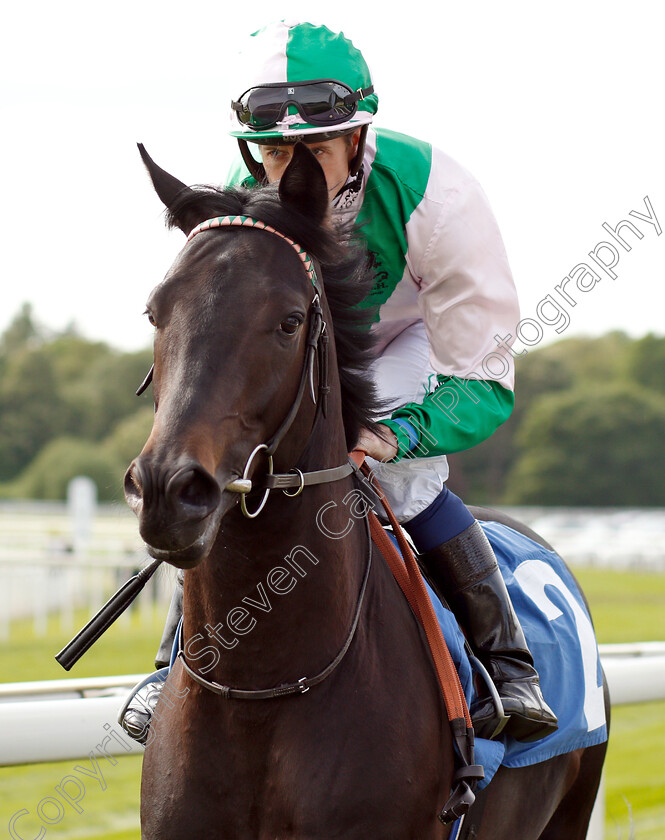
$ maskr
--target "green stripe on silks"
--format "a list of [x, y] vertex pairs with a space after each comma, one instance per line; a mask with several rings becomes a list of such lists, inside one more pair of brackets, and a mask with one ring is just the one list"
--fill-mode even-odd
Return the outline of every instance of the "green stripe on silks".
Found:
[[412, 214], [423, 198], [430, 174], [432, 155], [431, 145], [407, 136], [383, 129], [377, 129], [377, 152], [366, 187], [362, 206], [358, 219], [362, 233], [365, 225], [367, 245], [375, 264], [376, 276], [375, 285], [362, 307], [377, 307], [386, 302], [402, 278], [406, 264], [407, 242], [405, 226]]
[[[422, 201], [429, 179], [432, 157], [432, 145], [386, 129], [376, 129], [377, 151], [366, 187], [362, 206], [357, 220], [376, 272], [376, 278], [372, 291], [360, 307], [366, 308], [378, 307], [388, 300], [403, 276], [406, 264], [407, 240], [405, 227], [414, 211]], [[241, 160], [236, 160], [227, 181], [231, 185], [241, 183], [249, 188], [256, 185]]]
[[406, 420], [413, 426], [419, 438], [415, 448], [407, 451], [403, 428], [390, 420], [382, 421], [394, 431], [400, 444], [397, 461], [403, 458], [428, 457], [463, 451], [473, 447], [490, 437], [494, 432], [511, 415], [514, 404], [514, 393], [493, 380], [469, 380], [438, 375], [439, 387], [426, 396], [422, 403], [409, 403], [393, 412], [392, 418]]

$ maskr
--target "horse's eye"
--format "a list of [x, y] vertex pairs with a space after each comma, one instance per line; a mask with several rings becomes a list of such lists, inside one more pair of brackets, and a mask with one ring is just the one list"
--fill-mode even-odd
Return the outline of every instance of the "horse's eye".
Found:
[[152, 313], [148, 310], [147, 309], [144, 313], [147, 317], [149, 321], [149, 322], [152, 326], [156, 326], [156, 322], [154, 317]]
[[283, 320], [280, 325], [281, 330], [288, 335], [292, 335], [295, 334], [303, 322], [302, 316], [296, 314], [292, 314]]

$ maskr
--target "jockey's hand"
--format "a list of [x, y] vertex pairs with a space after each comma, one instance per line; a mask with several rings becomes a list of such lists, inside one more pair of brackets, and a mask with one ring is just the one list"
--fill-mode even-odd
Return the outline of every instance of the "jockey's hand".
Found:
[[386, 462], [391, 460], [397, 455], [398, 449], [397, 439], [391, 428], [380, 423], [381, 429], [381, 436], [367, 429], [361, 429], [356, 448], [364, 452], [370, 457], [378, 461]]

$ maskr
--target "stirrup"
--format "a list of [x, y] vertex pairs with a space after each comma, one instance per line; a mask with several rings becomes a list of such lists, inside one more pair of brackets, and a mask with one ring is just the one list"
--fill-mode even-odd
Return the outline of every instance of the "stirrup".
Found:
[[164, 684], [169, 674], [169, 667], [164, 667], [150, 674], [133, 687], [118, 713], [118, 722], [129, 736], [144, 746], [147, 740], [151, 719]]
[[492, 740], [496, 739], [502, 732], [510, 720], [510, 716], [506, 715], [503, 706], [502, 702], [495, 684], [486, 668], [478, 658], [470, 653], [467, 654], [471, 665], [478, 676], [482, 678], [488, 690], [490, 698], [494, 706], [496, 713], [496, 725], [493, 731], [488, 735], [477, 736]]
[[[488, 689], [488, 694], [480, 696], [472, 705], [471, 716], [477, 736], [491, 740], [500, 735], [506, 735], [520, 742], [527, 743], [543, 739], [552, 734], [558, 729], [557, 717], [547, 704], [542, 694], [537, 677], [532, 680], [527, 678], [509, 680], [499, 683], [505, 692], [502, 698], [496, 685], [480, 662], [474, 656], [469, 656], [472, 665], [479, 675], [483, 676]], [[528, 684], [527, 698], [512, 695], [512, 689], [522, 684]], [[530, 707], [525, 702], [531, 699], [541, 702]], [[493, 707], [495, 712], [493, 716], [489, 710]], [[485, 713], [480, 718], [479, 710]], [[529, 714], [529, 709], [536, 714]]]

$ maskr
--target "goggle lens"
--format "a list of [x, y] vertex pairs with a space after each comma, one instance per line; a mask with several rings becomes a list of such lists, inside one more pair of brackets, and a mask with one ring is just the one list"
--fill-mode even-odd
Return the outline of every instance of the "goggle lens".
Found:
[[316, 82], [275, 84], [255, 87], [248, 90], [232, 106], [242, 124], [254, 129], [265, 129], [275, 126], [290, 106], [294, 106], [302, 118], [308, 122], [317, 126], [334, 125], [345, 121], [357, 111], [357, 100], [371, 90], [355, 93], [343, 83], [332, 80], [321, 80]]

